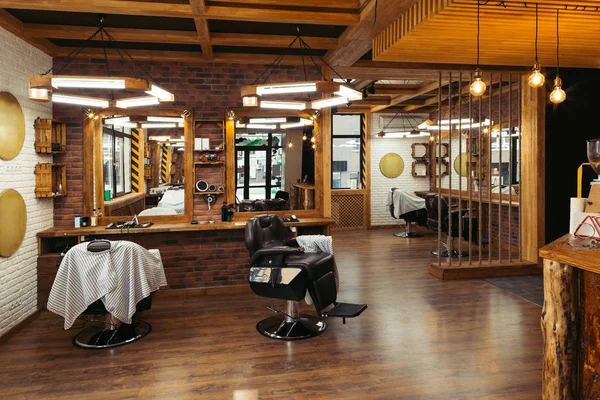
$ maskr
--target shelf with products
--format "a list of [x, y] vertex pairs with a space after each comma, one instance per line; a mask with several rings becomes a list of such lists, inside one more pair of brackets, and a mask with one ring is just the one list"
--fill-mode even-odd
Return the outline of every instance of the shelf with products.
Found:
[[196, 119], [194, 122], [194, 151], [200, 153], [223, 152], [225, 148], [225, 124], [223, 120], [219, 119]]

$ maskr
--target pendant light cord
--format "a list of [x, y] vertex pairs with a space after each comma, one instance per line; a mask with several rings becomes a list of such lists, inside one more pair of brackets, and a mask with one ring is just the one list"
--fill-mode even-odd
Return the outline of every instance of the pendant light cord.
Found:
[[557, 8], [556, 13], [556, 52], [557, 70], [556, 75], [559, 76], [559, 64], [560, 66], [559, 59], [559, 11]]
[[477, 9], [477, 67], [479, 67], [480, 61], [480, 1], [478, 0]]
[[535, 42], [535, 62], [537, 63], [539, 62], [538, 55], [538, 3], [536, 3], [536, 7], [535, 12], [536, 23]]

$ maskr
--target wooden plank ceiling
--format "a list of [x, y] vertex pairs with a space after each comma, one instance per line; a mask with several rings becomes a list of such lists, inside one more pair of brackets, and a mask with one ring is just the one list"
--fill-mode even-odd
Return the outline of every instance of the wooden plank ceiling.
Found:
[[[105, 16], [105, 28], [136, 60], [151, 61], [165, 61], [269, 64], [279, 55], [286, 52], [281, 64], [297, 65], [302, 63], [302, 56], [322, 56], [342, 77], [355, 79], [352, 84], [358, 90], [366, 89], [366, 98], [352, 103], [347, 109], [354, 111], [365, 110], [375, 111], [394, 110], [429, 112], [435, 107], [438, 83], [438, 70], [472, 70], [472, 65], [464, 65], [450, 57], [444, 58], [443, 63], [430, 64], [413, 54], [397, 62], [371, 61], [372, 40], [416, 4], [418, 0], [379, 0], [375, 9], [376, 0], [59, 0], [0, 0], [0, 25], [54, 57], [66, 56], [84, 43], [97, 28], [101, 14]], [[109, 58], [120, 58], [107, 43], [96, 40], [77, 56], [103, 59], [105, 46]], [[301, 30], [302, 36], [313, 50], [307, 51], [296, 46], [287, 48], [295, 36], [297, 25]], [[305, 58], [305, 63], [312, 64], [311, 58]], [[384, 57], [386, 52], [379, 52], [377, 57]], [[435, 0], [436, 5], [444, 0]], [[390, 45], [385, 51], [394, 49]], [[457, 31], [464, 27], [461, 23]]]
[[[477, 0], [420, 0], [373, 40], [373, 59], [377, 61], [400, 61], [409, 60], [413, 62], [471, 64], [476, 63], [477, 9]], [[556, 66], [556, 10], [559, 9], [560, 42], [560, 66], [599, 68], [600, 64], [600, 1], [540, 0], [539, 5], [539, 58], [542, 66]], [[480, 60], [481, 64], [496, 65], [531, 66], [535, 57], [534, 47], [535, 35], [535, 3], [510, 0], [498, 1], [481, 1], [480, 12]]]

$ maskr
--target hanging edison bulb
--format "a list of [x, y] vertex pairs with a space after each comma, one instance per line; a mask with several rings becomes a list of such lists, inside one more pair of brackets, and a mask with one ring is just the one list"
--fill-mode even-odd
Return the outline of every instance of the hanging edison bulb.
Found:
[[550, 95], [550, 101], [555, 104], [558, 104], [563, 102], [566, 98], [566, 94], [562, 88], [562, 80], [557, 76], [555, 80], [554, 81], [554, 88]]
[[305, 134], [303, 134], [302, 139], [304, 141], [308, 140], [307, 139], [307, 135]]
[[475, 72], [475, 78], [473, 82], [470, 87], [470, 92], [473, 96], [478, 97], [482, 96], [485, 93], [486, 89], [486, 85], [482, 80], [482, 70], [478, 67]]
[[543, 74], [541, 73], [540, 68], [539, 62], [536, 60], [533, 67], [533, 70], [528, 79], [528, 84], [533, 88], [538, 88], [543, 86], [545, 82], [545, 78]]

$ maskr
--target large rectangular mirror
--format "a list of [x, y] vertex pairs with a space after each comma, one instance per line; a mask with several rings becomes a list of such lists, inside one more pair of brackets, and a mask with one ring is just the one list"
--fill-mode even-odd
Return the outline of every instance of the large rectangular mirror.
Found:
[[314, 116], [306, 113], [290, 111], [271, 112], [266, 115], [260, 109], [236, 119], [234, 139], [235, 147], [235, 201], [239, 212], [291, 211], [296, 210], [315, 210], [318, 193], [315, 176], [315, 155], [317, 147]]
[[182, 222], [191, 220], [193, 211], [192, 200], [192, 168], [187, 166], [191, 164], [193, 118], [189, 112], [183, 110], [165, 109], [138, 109], [134, 110], [106, 109], [91, 118], [84, 124], [86, 141], [84, 147], [86, 166], [92, 170], [92, 174], [86, 172], [84, 192], [86, 196], [84, 207], [88, 216], [98, 212], [103, 217], [102, 222], [128, 221], [137, 216], [140, 221]]

